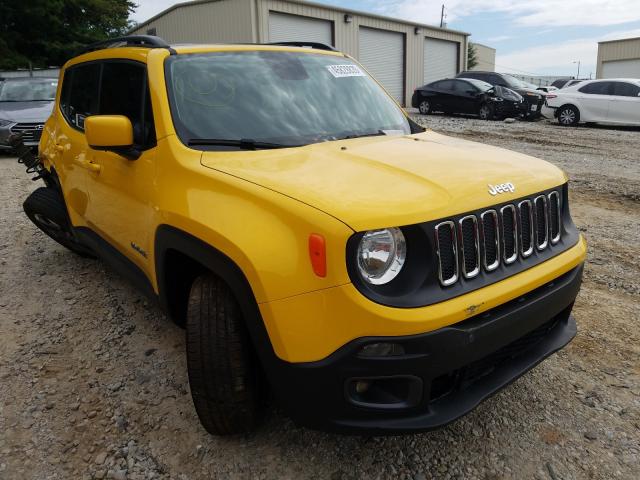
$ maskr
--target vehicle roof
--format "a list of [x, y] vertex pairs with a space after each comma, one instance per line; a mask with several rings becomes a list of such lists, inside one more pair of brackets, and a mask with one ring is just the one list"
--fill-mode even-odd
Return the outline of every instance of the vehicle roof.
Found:
[[466, 70], [461, 72], [457, 75], [466, 74], [486, 74], [505, 75], [502, 73], [490, 71], [470, 70]]
[[279, 51], [300, 52], [326, 54], [336, 56], [345, 56], [343, 52], [336, 51], [317, 49], [309, 47], [273, 45], [267, 44], [178, 44], [170, 46], [178, 54], [202, 53], [224, 51]]
[[640, 84], [640, 79], [634, 78], [605, 78], [607, 79], [602, 79], [582, 80], [581, 82], [595, 83], [599, 82], [614, 81], [628, 82], [633, 83]]
[[58, 81], [58, 77], [30, 77], [27, 76], [23, 77], [2, 77], [2, 81]]
[[161, 47], [151, 48], [144, 46], [138, 46], [130, 45], [101, 48], [83, 53], [70, 59], [63, 67], [65, 69], [77, 64], [97, 60], [106, 60], [116, 58], [128, 58], [135, 59], [145, 63], [151, 52], [161, 50], [175, 54], [184, 54], [239, 51], [269, 51], [300, 52], [312, 54], [330, 55], [346, 57], [344, 53], [337, 51], [325, 50], [307, 47], [274, 45], [268, 44], [178, 44], [176, 45], [171, 45], [166, 48]]

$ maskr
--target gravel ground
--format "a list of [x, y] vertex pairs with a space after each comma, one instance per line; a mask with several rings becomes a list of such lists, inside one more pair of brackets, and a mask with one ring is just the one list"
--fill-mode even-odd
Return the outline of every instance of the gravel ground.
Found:
[[253, 435], [233, 438], [212, 438], [201, 428], [192, 407], [186, 371], [184, 333], [126, 283], [99, 262], [78, 258], [41, 234], [22, 213], [21, 201], [35, 187], [12, 157], [0, 157], [0, 479], [91, 479], [305, 478], [350, 479], [362, 478], [447, 479], [640, 479], [640, 279], [640, 131], [596, 128], [565, 129], [546, 123], [504, 123], [432, 116], [415, 118], [434, 130], [535, 155], [557, 164], [571, 175], [572, 210], [576, 223], [587, 236], [590, 250], [584, 285], [574, 310], [579, 326], [578, 336], [568, 347], [448, 428], [427, 434], [381, 438], [344, 437], [300, 429], [274, 408], [270, 411], [263, 427]]

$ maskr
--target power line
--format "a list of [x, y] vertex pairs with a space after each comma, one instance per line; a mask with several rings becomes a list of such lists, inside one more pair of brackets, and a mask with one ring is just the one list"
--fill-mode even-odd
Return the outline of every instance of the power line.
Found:
[[495, 64], [496, 67], [499, 67], [505, 69], [512, 70], [516, 72], [523, 73], [528, 75], [537, 76], [545, 76], [543, 75], [538, 73], [534, 73], [506, 66], [502, 65]]

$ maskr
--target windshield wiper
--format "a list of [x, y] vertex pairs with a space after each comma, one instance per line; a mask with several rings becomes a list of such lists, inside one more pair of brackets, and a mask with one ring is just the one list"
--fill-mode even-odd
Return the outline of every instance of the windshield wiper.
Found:
[[338, 137], [337, 140], [341, 140], [359, 138], [365, 137], [382, 136], [386, 135], [386, 134], [383, 130], [379, 130], [376, 132], [365, 133], [359, 134], [352, 134], [341, 137]]
[[298, 145], [290, 145], [275, 143], [257, 141], [252, 139], [241, 139], [237, 140], [233, 139], [207, 139], [193, 138], [188, 141], [188, 146], [226, 146], [237, 147], [246, 150], [269, 149], [273, 149], [293, 147], [300, 146]]

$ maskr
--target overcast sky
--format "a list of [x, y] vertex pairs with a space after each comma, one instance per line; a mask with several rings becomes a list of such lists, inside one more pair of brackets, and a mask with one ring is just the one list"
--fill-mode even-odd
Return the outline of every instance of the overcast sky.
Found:
[[[577, 69], [576, 60], [581, 62], [581, 76], [595, 73], [598, 40], [640, 36], [640, 0], [492, 0], [488, 2], [475, 0], [445, 0], [448, 27], [471, 33], [474, 41], [497, 48], [496, 70], [515, 73], [562, 75], [575, 75]], [[439, 24], [442, 0], [314, 0], [318, 2], [396, 17], [429, 24]], [[137, 21], [143, 21], [177, 2], [170, 0], [135, 0], [140, 5], [132, 18]]]

